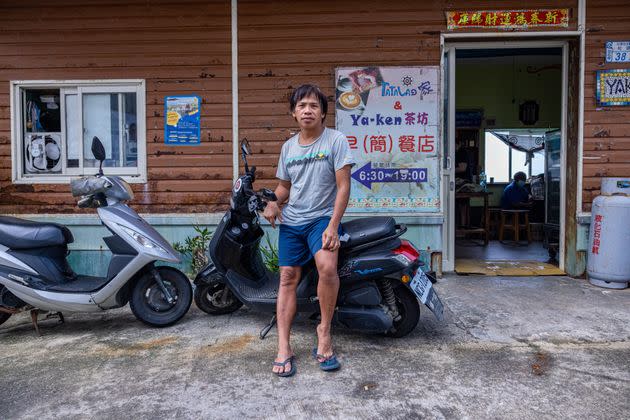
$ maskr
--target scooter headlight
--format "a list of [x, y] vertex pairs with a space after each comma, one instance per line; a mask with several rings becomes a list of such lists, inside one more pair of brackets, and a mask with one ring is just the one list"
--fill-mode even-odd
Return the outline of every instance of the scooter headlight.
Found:
[[159, 251], [163, 253], [167, 253], [164, 249], [151, 240], [145, 236], [134, 230], [124, 226], [119, 225], [122, 230], [126, 233], [139, 244], [143, 247], [149, 249], [154, 249]]

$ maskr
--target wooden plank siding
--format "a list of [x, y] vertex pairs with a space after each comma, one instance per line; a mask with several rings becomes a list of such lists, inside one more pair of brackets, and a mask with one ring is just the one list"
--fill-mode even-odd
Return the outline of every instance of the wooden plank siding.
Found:
[[[145, 185], [132, 185], [136, 195], [133, 206], [141, 212], [168, 213], [212, 212], [224, 208], [228, 201], [232, 175], [231, 72], [231, 30], [230, 1], [168, 0], [48, 1], [26, 0], [0, 5], [0, 154], [0, 213], [70, 213], [78, 210], [67, 185], [12, 185], [11, 179], [9, 80], [127, 79], [146, 79], [147, 117], [146, 125], [148, 181]], [[164, 96], [195, 93], [202, 97], [202, 144], [197, 147], [173, 147], [164, 145], [163, 118]]]
[[[85, 79], [136, 78], [147, 80], [147, 149], [148, 181], [146, 185], [133, 185], [137, 195], [135, 206], [142, 212], [212, 212], [224, 208], [228, 199], [232, 172], [230, 0], [154, 0], [60, 1], [24, 0], [0, 7], [0, 104], [0, 213], [47, 213], [76, 212], [76, 207], [66, 185], [15, 185], [11, 184], [9, 81], [35, 79]], [[421, 2], [401, 2], [376, 0], [318, 1], [288, 1], [243, 0], [238, 2], [239, 90], [239, 137], [250, 139], [254, 154], [250, 163], [259, 167], [259, 187], [275, 185], [275, 170], [281, 145], [297, 129], [288, 109], [288, 94], [299, 84], [310, 82], [318, 83], [329, 96], [328, 126], [334, 127], [334, 73], [337, 66], [367, 66], [440, 65], [440, 33], [446, 31], [445, 10], [471, 10], [570, 8], [570, 30], [577, 29], [577, 0], [492, 1], [432, 0]], [[170, 147], [163, 144], [163, 100], [166, 95], [193, 93], [202, 96], [202, 144], [198, 147]], [[585, 128], [585, 153], [600, 153], [630, 149], [630, 141], [626, 139], [630, 126], [601, 118]], [[621, 19], [623, 0], [604, 2], [618, 13], [609, 18], [594, 15], [586, 24], [598, 29], [586, 38], [591, 44], [604, 33], [600, 26], [621, 39], [627, 34], [627, 20]], [[585, 164], [585, 201], [595, 178]], [[588, 49], [591, 65], [602, 59], [598, 51]], [[616, 127], [607, 137], [595, 137], [594, 131]], [[611, 172], [621, 155], [607, 154]], [[592, 80], [586, 89], [594, 89]], [[602, 12], [606, 8], [590, 7]]]
[[[247, 137], [256, 150], [257, 156], [251, 159], [255, 165], [264, 153], [264, 159], [278, 158], [281, 143], [295, 132], [296, 126], [289, 112], [288, 97], [293, 88], [303, 83], [312, 82], [318, 84], [329, 96], [327, 125], [334, 128], [334, 76], [336, 67], [376, 65], [389, 66], [424, 65], [440, 65], [440, 33], [446, 31], [445, 10], [470, 10], [523, 9], [523, 3], [516, 1], [479, 1], [474, 3], [463, 1], [390, 2], [371, 0], [328, 1], [310, 2], [244, 0], [239, 2], [239, 127], [241, 137]], [[577, 29], [577, 0], [559, 1], [533, 1], [527, 3], [527, 8], [570, 8], [570, 29]], [[266, 179], [273, 185], [274, 172], [270, 171], [259, 178]]]
[[623, 0], [588, 0], [586, 14], [585, 92], [584, 115], [583, 184], [582, 198], [583, 202], [583, 211], [590, 211], [593, 199], [600, 193], [601, 177], [630, 177], [630, 107], [625, 106], [613, 107], [598, 107], [596, 103], [596, 71], [607, 69], [630, 68], [630, 65], [622, 63], [605, 63], [605, 41], [630, 41], [630, 4]]

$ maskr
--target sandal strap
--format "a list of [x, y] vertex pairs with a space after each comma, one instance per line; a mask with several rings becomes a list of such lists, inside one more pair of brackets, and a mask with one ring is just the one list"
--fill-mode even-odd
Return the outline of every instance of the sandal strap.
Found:
[[328, 361], [331, 360], [336, 357], [334, 353], [329, 356], [326, 356], [319, 354], [316, 355], [316, 358], [319, 363], [323, 363]]
[[288, 358], [283, 362], [275, 362], [275, 361], [271, 364], [274, 366], [281, 366], [283, 367], [287, 365], [285, 364], [291, 363], [293, 362], [294, 356], [292, 356]]

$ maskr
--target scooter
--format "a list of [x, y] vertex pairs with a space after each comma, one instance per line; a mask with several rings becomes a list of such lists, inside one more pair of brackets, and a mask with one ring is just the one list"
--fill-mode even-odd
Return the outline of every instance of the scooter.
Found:
[[[443, 306], [432, 284], [436, 278], [430, 279], [423, 269], [418, 251], [410, 241], [399, 239], [407, 230], [405, 225], [397, 224], [392, 217], [366, 217], [343, 223], [338, 268], [340, 287], [333, 322], [351, 329], [369, 333], [379, 333], [394, 337], [402, 337], [410, 333], [418, 324], [420, 312], [419, 300], [428, 307], [439, 320], [443, 320]], [[245, 140], [240, 148], [246, 174], [237, 179], [233, 187], [230, 208], [219, 224], [208, 246], [209, 263], [196, 276], [194, 298], [198, 307], [206, 313], [214, 315], [232, 313], [244, 304], [258, 311], [275, 313], [279, 281], [279, 276], [267, 269], [261, 256], [260, 241], [264, 235], [257, 212], [264, 209], [268, 201], [277, 201], [275, 194], [266, 188], [255, 193], [253, 186], [256, 175], [256, 167], [248, 168], [247, 157], [250, 153], [248, 144]], [[317, 290], [318, 272], [312, 259], [302, 270], [302, 277], [297, 288], [297, 312], [310, 313], [316, 318], [319, 313]], [[276, 323], [274, 315], [270, 322], [259, 334], [262, 339]]]
[[163, 327], [174, 324], [186, 314], [192, 301], [192, 286], [186, 275], [171, 266], [155, 266], [156, 261], [180, 263], [180, 256], [162, 236], [124, 202], [134, 199], [129, 185], [121, 177], [104, 175], [102, 167], [106, 151], [98, 138], [94, 137], [91, 149], [94, 156], [100, 163], [98, 175], [71, 180], [72, 196], [81, 198], [78, 202], [79, 208], [96, 208], [101, 221], [112, 234], [103, 240], [112, 252], [106, 277], [75, 274], [67, 261], [68, 245], [74, 241], [73, 235], [67, 227], [53, 223], [42, 223], [0, 215], [0, 325], [13, 314], [30, 310], [34, 326], [38, 333], [37, 316], [39, 311], [57, 312], [63, 323], [63, 312], [95, 312], [125, 306], [128, 302], [135, 317], [149, 326]]

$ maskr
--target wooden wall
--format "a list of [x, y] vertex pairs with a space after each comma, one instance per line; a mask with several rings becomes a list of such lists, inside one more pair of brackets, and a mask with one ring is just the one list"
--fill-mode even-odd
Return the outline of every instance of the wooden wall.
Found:
[[[260, 157], [254, 159], [263, 171], [261, 178], [273, 180], [278, 155], [282, 142], [293, 134], [296, 126], [288, 111], [288, 97], [293, 88], [303, 83], [315, 82], [329, 95], [329, 113], [326, 124], [334, 128], [334, 76], [336, 67], [375, 65], [393, 66], [416, 65], [440, 65], [440, 33], [446, 31], [445, 10], [466, 10], [523, 9], [523, 3], [516, 1], [437, 1], [409, 2], [369, 0], [325, 1], [311, 2], [244, 0], [239, 2], [239, 121], [240, 135], [248, 138]], [[570, 8], [570, 30], [577, 27], [577, 0], [530, 1], [527, 8]], [[267, 186], [273, 186], [276, 182], [268, 181]]]
[[[211, 212], [227, 204], [232, 175], [230, 2], [226, 0], [209, 1], [205, 0], [166, 1], [162, 0], [54, 1], [21, 0], [17, 2], [1, 2], [0, 12], [0, 213], [61, 213], [78, 211], [67, 185], [11, 185], [9, 80], [70, 79], [146, 79], [147, 101], [147, 120], [148, 184], [133, 185], [136, 195], [135, 208], [145, 212]], [[163, 136], [163, 118], [164, 96], [194, 93], [202, 96], [202, 145], [198, 147], [179, 147], [165, 146]]]
[[584, 124], [583, 205], [583, 211], [590, 211], [593, 199], [600, 193], [601, 177], [630, 177], [630, 106], [606, 107], [598, 108], [596, 104], [596, 70], [630, 68], [630, 63], [605, 63], [605, 41], [630, 41], [630, 3], [626, 0], [587, 0], [586, 23], [585, 109]]
[[[60, 1], [24, 0], [0, 5], [0, 213], [56, 213], [77, 211], [67, 185], [12, 185], [10, 165], [9, 80], [33, 79], [143, 78], [147, 81], [148, 184], [135, 186], [137, 208], [144, 212], [213, 212], [226, 206], [231, 184], [232, 163], [231, 126], [230, 0], [156, 0]], [[275, 167], [282, 142], [291, 135], [296, 126], [288, 111], [288, 95], [299, 83], [316, 82], [330, 95], [328, 125], [334, 128], [334, 71], [336, 66], [395, 65], [440, 65], [439, 33], [446, 30], [445, 10], [467, 10], [518, 9], [523, 7], [523, 1], [491, 1], [437, 0], [399, 2], [378, 0], [316, 1], [290, 1], [240, 0], [239, 5], [239, 137], [250, 139], [255, 155], [250, 162], [260, 169], [260, 186], [274, 186]], [[172, 147], [163, 145], [163, 100], [165, 95], [195, 93], [202, 96], [202, 145], [198, 147]], [[571, 11], [570, 29], [575, 29], [577, 0], [535, 1], [527, 2], [527, 8], [569, 7]]]

